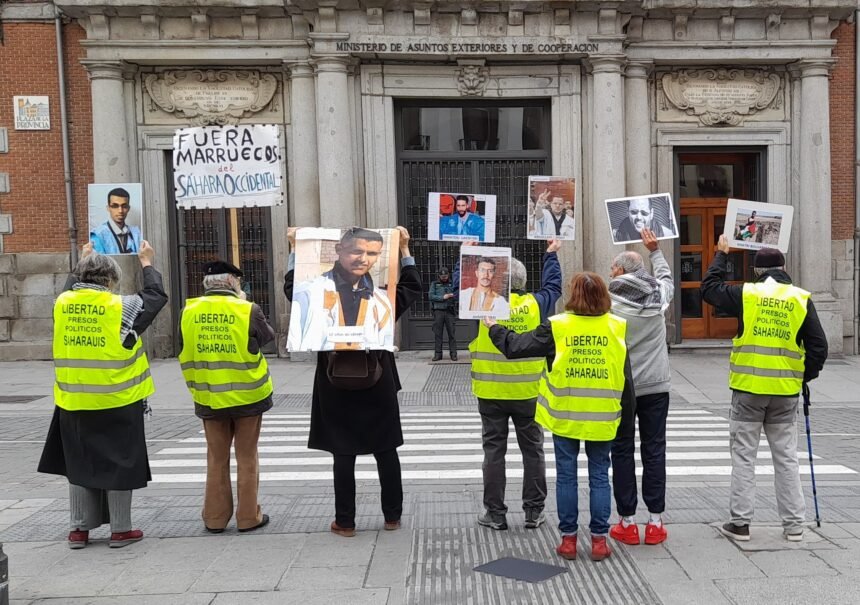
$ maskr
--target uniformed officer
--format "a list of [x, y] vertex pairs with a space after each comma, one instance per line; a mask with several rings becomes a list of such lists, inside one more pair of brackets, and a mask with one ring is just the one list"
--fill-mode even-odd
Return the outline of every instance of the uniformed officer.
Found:
[[591, 554], [592, 560], [601, 560], [611, 555], [607, 539], [611, 506], [611, 490], [609, 482], [610, 449], [623, 415], [626, 425], [630, 427], [635, 404], [635, 396], [625, 341], [626, 321], [609, 314], [611, 303], [606, 284], [597, 274], [585, 272], [574, 276], [571, 282], [571, 296], [565, 307], [567, 312], [552, 317], [540, 324], [535, 331], [519, 334], [485, 319], [491, 341], [509, 360], [545, 356], [547, 365], [539, 384], [535, 420], [553, 434], [557, 475], [556, 488], [559, 523], [562, 541], [555, 551], [565, 559], [576, 559], [578, 519], [577, 458], [581, 442], [585, 443], [589, 471]]
[[208, 453], [207, 478], [204, 505], [202, 516], [207, 530], [213, 533], [222, 533], [233, 514], [233, 500], [230, 473], [230, 448], [235, 443], [238, 502], [235, 515], [238, 531], [245, 532], [265, 526], [270, 519], [258, 506], [259, 469], [257, 448], [263, 413], [271, 409], [273, 386], [261, 348], [274, 339], [274, 332], [260, 307], [247, 300], [240, 281], [244, 273], [232, 264], [218, 260], [204, 266], [203, 296], [187, 300], [181, 319], [182, 348], [179, 358], [184, 378], [195, 404], [195, 414], [203, 420]]
[[[543, 433], [534, 420], [539, 378], [545, 366], [545, 359], [540, 356], [528, 359], [508, 360], [492, 343], [486, 325], [479, 324], [477, 337], [470, 343], [472, 390], [478, 400], [481, 417], [484, 456], [483, 469], [485, 513], [478, 516], [478, 524], [497, 530], [508, 529], [504, 499], [506, 482], [505, 463], [510, 418], [513, 422], [522, 457], [524, 470], [522, 492], [526, 528], [537, 528], [546, 520], [543, 512], [546, 493], [546, 478], [543, 445]], [[561, 270], [557, 255], [561, 241], [551, 240], [544, 256], [541, 288], [533, 293], [526, 293], [527, 272], [525, 266], [516, 259], [511, 259], [511, 318], [498, 324], [518, 333], [531, 332], [553, 312], [561, 291]]]
[[725, 236], [720, 236], [717, 253], [701, 285], [702, 298], [719, 312], [738, 316], [738, 327], [730, 359], [729, 385], [732, 390], [732, 406], [730, 420], [730, 443], [732, 459], [732, 474], [730, 494], [730, 521], [721, 527], [722, 533], [735, 540], [746, 541], [750, 539], [749, 525], [753, 515], [756, 455], [763, 428], [771, 450], [778, 512], [782, 520], [784, 535], [790, 541], [802, 541], [805, 506], [799, 475], [796, 422], [799, 395], [803, 384], [817, 377], [825, 362], [828, 351], [827, 340], [808, 292], [792, 285], [790, 276], [784, 271], [785, 259], [779, 250], [767, 247], [757, 252], [754, 262], [756, 282], [739, 285], [726, 284], [724, 280], [729, 256], [729, 244]]

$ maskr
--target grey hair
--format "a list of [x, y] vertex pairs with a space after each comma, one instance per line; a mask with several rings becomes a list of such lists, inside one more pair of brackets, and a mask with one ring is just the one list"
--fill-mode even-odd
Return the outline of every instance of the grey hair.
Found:
[[634, 251], [625, 251], [617, 255], [613, 261], [612, 266], [622, 269], [625, 274], [632, 273], [645, 267], [641, 254]]
[[227, 273], [219, 274], [204, 275], [203, 280], [203, 284], [204, 290], [227, 290], [234, 291], [238, 289], [237, 279], [234, 275]]
[[512, 257], [510, 271], [511, 283], [511, 288], [517, 290], [524, 290], [527, 282], [527, 270], [522, 262]]
[[779, 267], [753, 267], [753, 272], [756, 278], [760, 277], [770, 270], [784, 270], [784, 265]]
[[109, 256], [97, 253], [91, 253], [79, 261], [75, 269], [75, 273], [80, 281], [80, 282], [98, 285], [112, 290], [120, 281], [122, 277], [122, 270], [116, 261]]

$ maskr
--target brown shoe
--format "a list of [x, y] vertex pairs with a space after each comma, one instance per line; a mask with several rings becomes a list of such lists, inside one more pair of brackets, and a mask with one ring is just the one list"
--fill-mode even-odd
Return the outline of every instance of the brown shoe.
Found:
[[344, 537], [354, 537], [356, 533], [355, 528], [345, 528], [338, 525], [336, 521], [333, 521], [330, 526], [331, 532]]
[[392, 531], [397, 530], [401, 528], [401, 523], [400, 519], [395, 521], [385, 521], [384, 526], [384, 530], [388, 531]]

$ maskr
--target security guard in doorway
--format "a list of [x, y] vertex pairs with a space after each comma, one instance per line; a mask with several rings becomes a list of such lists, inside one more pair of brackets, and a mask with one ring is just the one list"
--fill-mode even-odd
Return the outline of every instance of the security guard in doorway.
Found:
[[265, 526], [269, 520], [258, 504], [258, 455], [257, 448], [263, 413], [271, 409], [273, 387], [266, 360], [260, 349], [274, 339], [274, 332], [259, 306], [246, 300], [240, 280], [244, 273], [232, 264], [222, 261], [213, 261], [204, 266], [204, 296], [188, 300], [181, 317], [182, 348], [179, 359], [186, 384], [195, 402], [195, 414], [203, 420], [208, 452], [207, 480], [203, 512], [203, 518], [207, 531], [221, 533], [234, 513], [230, 473], [230, 445], [235, 442], [238, 501], [236, 520], [239, 532], [246, 532]]
[[721, 312], [738, 317], [738, 330], [731, 353], [729, 383], [732, 390], [732, 406], [730, 420], [730, 441], [732, 460], [732, 475], [730, 493], [730, 521], [722, 526], [721, 532], [733, 540], [746, 541], [750, 539], [749, 527], [753, 513], [756, 455], [763, 428], [772, 452], [777, 505], [785, 538], [790, 541], [802, 541], [805, 506], [799, 475], [796, 422], [799, 395], [804, 383], [816, 378], [823, 367], [828, 351], [827, 340], [808, 292], [793, 285], [784, 269], [785, 259], [779, 250], [767, 247], [758, 251], [754, 260], [755, 283], [747, 283], [742, 286], [726, 284], [724, 280], [729, 256], [729, 244], [725, 236], [720, 236], [717, 253], [701, 285], [702, 298]]

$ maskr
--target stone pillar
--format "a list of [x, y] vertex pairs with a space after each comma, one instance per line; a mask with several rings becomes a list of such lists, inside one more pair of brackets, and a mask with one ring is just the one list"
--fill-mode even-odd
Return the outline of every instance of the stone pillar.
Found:
[[317, 143], [319, 178], [320, 221], [323, 227], [343, 227], [357, 224], [357, 203], [353, 163], [353, 151], [347, 67], [348, 56], [321, 56], [314, 59], [317, 77], [316, 88]]
[[624, 92], [625, 114], [626, 189], [628, 195], [641, 195], [653, 193], [651, 183], [651, 115], [649, 103], [648, 79], [651, 63], [637, 62], [628, 64], [625, 71]]
[[795, 219], [799, 224], [800, 279], [795, 283], [810, 291], [823, 327], [827, 335], [831, 353], [841, 353], [843, 346], [843, 321], [839, 304], [832, 295], [831, 246], [832, 235], [831, 216], [831, 198], [829, 88], [829, 70], [835, 60], [808, 60], [797, 63], [801, 80], [800, 135], [798, 140], [799, 146], [800, 198], [795, 205]]
[[587, 231], [581, 235], [587, 240], [586, 256], [583, 268], [604, 275], [608, 272], [614, 255], [622, 249], [613, 245], [604, 203], [605, 199], [626, 196], [624, 121], [624, 104], [622, 70], [625, 58], [620, 55], [591, 57], [590, 62], [592, 69], [591, 164], [592, 200], [584, 200], [584, 221]]
[[84, 60], [82, 62], [89, 73], [91, 84], [93, 120], [93, 154], [94, 183], [129, 182], [131, 178], [128, 139], [126, 123], [126, 106], [123, 92], [124, 86], [123, 74], [126, 68], [122, 61], [94, 61]]
[[314, 74], [313, 67], [306, 62], [294, 62], [287, 65], [290, 75], [290, 90], [292, 146], [292, 205], [293, 214], [290, 218], [291, 224], [297, 226], [320, 226], [320, 185], [318, 163], [316, 105]]

